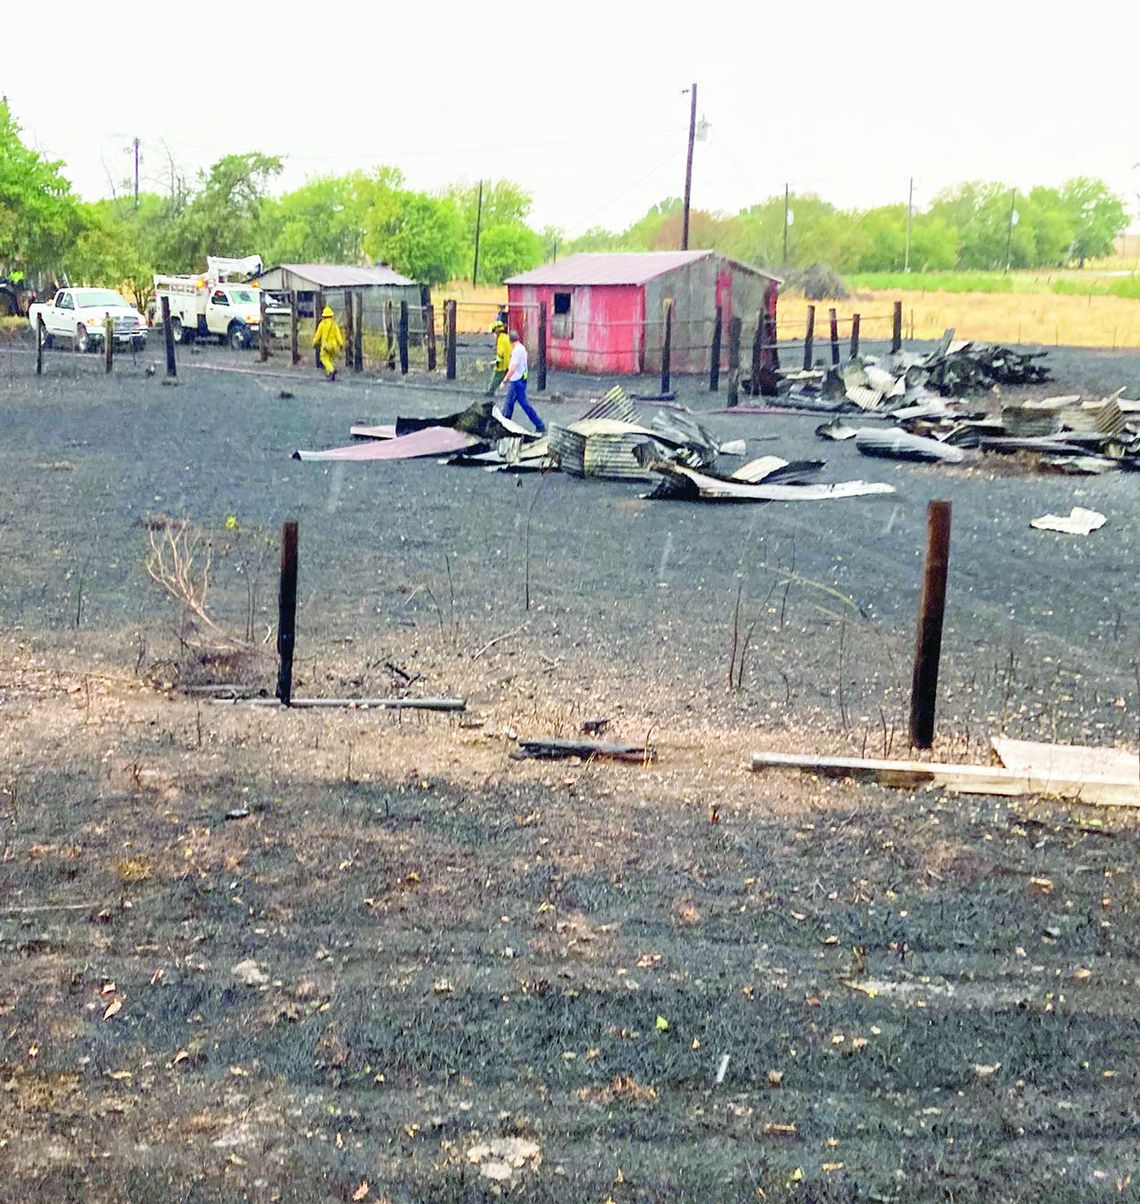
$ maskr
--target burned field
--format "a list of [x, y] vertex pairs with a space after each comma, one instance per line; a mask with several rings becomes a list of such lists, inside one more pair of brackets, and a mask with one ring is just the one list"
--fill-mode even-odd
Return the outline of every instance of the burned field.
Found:
[[[1140, 494], [1130, 473], [1077, 478], [886, 461], [816, 439], [817, 417], [703, 415], [718, 437], [748, 440], [748, 454], [827, 460], [823, 479], [886, 482], [894, 495], [744, 506], [644, 500], [645, 486], [437, 465], [295, 463], [293, 449], [342, 443], [352, 422], [453, 411], [470, 396], [359, 380], [335, 384], [212, 371], [236, 361], [219, 353], [184, 366], [176, 388], [124, 365], [111, 380], [64, 356], [36, 383], [25, 355], [0, 365], [3, 860], [0, 864], [3, 1199], [300, 1200], [1109, 1200], [1134, 1193], [1137, 1079], [1135, 811], [1011, 798], [981, 799], [748, 771], [755, 749], [905, 756], [905, 719], [926, 500], [953, 500], [954, 532], [936, 757], [979, 761], [994, 734], [1136, 747], [1140, 637], [1132, 598]], [[221, 680], [272, 692], [278, 529], [288, 516], [302, 529], [296, 690], [318, 697], [461, 696], [465, 712], [291, 711], [215, 702], [193, 688]], [[153, 538], [186, 518], [211, 546], [207, 611], [220, 633], [187, 619], [145, 572]], [[607, 738], [656, 748], [652, 763], [513, 760], [520, 738], [571, 737], [602, 716]], [[1105, 395], [1134, 384], [1139, 363], [1125, 355], [1054, 353], [1054, 383], [1024, 390]], [[1108, 516], [1088, 538], [1030, 529], [1029, 520], [1078, 504]], [[584, 381], [564, 377], [543, 415], [569, 421], [586, 407]], [[681, 386], [680, 401], [707, 412], [708, 394]]]

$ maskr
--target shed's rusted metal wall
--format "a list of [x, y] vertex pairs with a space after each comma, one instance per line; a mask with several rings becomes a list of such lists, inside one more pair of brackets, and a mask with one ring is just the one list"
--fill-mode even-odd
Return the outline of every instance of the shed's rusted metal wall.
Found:
[[[548, 366], [605, 375], [660, 372], [664, 330], [664, 301], [673, 301], [671, 365], [674, 373], [707, 373], [717, 304], [722, 307], [725, 334], [721, 362], [726, 362], [728, 325], [734, 314], [743, 320], [742, 358], [746, 363], [758, 317], [765, 308], [775, 316], [777, 282], [717, 256], [709, 256], [664, 272], [641, 285], [601, 284], [578, 285], [514, 284], [508, 286], [511, 325], [517, 328], [533, 359], [535, 354], [539, 303], [547, 305]], [[571, 294], [569, 321], [556, 319], [554, 293]]]

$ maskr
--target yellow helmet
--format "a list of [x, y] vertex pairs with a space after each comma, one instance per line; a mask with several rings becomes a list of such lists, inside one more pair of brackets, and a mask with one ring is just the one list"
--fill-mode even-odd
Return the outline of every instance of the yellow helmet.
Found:
[[502, 322], [491, 322], [491, 334], [498, 334], [500, 330], [506, 330], [506, 328]]
[[326, 305], [323, 310], [321, 316], [324, 318], [330, 318], [334, 317], [334, 312], [330, 306]]

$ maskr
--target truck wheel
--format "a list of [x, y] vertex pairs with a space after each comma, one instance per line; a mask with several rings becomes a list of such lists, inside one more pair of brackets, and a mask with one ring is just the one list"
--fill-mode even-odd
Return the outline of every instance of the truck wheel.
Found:
[[76, 327], [75, 342], [75, 348], [77, 352], [85, 353], [91, 350], [91, 339], [86, 327], [81, 324]]
[[248, 346], [249, 340], [248, 327], [242, 322], [235, 321], [229, 328], [229, 342], [231, 347], [235, 350], [242, 350]]
[[184, 330], [180, 319], [176, 317], [171, 319], [171, 327], [172, 339], [175, 344], [181, 344], [184, 340]]

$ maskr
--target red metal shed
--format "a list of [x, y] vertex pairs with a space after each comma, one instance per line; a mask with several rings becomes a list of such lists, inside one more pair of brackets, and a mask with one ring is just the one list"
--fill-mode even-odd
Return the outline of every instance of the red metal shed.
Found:
[[548, 364], [553, 368], [578, 370], [600, 374], [635, 374], [660, 370], [665, 300], [673, 302], [671, 365], [678, 372], [698, 372], [707, 369], [717, 305], [722, 308], [726, 348], [729, 323], [734, 315], [743, 319], [746, 329], [765, 311], [775, 318], [779, 277], [708, 250], [663, 252], [581, 253], [507, 279], [510, 320], [533, 355], [536, 346], [539, 304], [546, 303], [548, 319]]

